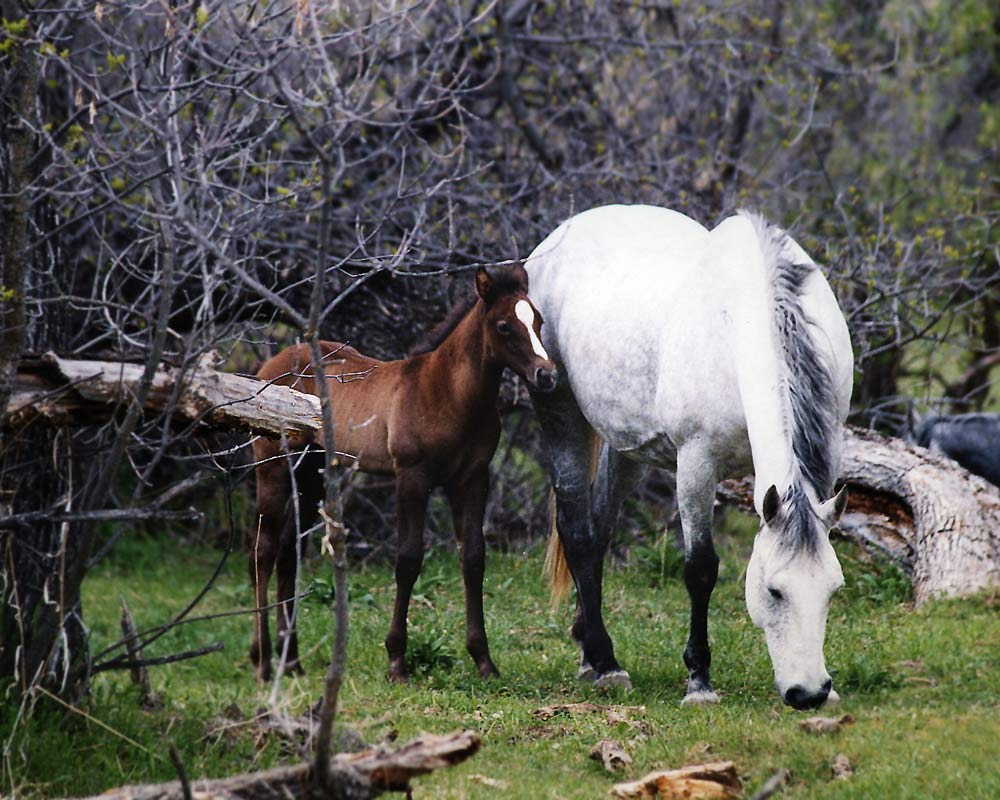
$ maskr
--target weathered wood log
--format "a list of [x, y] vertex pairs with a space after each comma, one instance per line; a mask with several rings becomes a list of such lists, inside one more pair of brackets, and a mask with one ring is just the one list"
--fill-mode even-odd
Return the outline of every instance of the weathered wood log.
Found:
[[[916, 602], [943, 595], [967, 595], [1000, 584], [1000, 494], [996, 488], [947, 459], [898, 440], [853, 428], [847, 430], [841, 477], [850, 485], [851, 503], [839, 527], [844, 534], [867, 547], [888, 554], [912, 575]], [[316, 441], [322, 425], [318, 398], [247, 377], [221, 373], [203, 362], [187, 372], [167, 367], [158, 372], [147, 402], [150, 411], [166, 411], [195, 425], [194, 431], [243, 430], [269, 436], [285, 434], [293, 445]], [[53, 424], [81, 424], [107, 419], [117, 405], [130, 398], [143, 370], [140, 365], [115, 362], [72, 361], [49, 354], [42, 359], [22, 364], [2, 428], [15, 428], [33, 422]], [[751, 481], [725, 481], [719, 493], [723, 499], [749, 510], [753, 507]]]
[[[481, 738], [473, 731], [462, 731], [444, 735], [425, 734], [401, 746], [393, 748], [380, 746], [355, 753], [338, 754], [331, 761], [331, 788], [325, 792], [317, 791], [313, 784], [311, 763], [212, 780], [190, 780], [191, 795], [200, 800], [286, 800], [290, 798], [311, 798], [315, 800], [367, 800], [388, 791], [408, 792], [413, 778], [441, 768], [455, 766], [475, 754], [481, 746]], [[169, 783], [128, 786], [110, 790], [89, 800], [180, 800], [184, 795], [184, 788], [179, 780]]]
[[734, 762], [714, 762], [706, 764], [693, 765], [671, 770], [659, 770], [648, 774], [636, 781], [617, 784], [610, 791], [611, 796], [617, 798], [660, 798], [664, 800], [722, 800], [739, 797], [742, 793], [742, 785]]
[[[318, 398], [286, 387], [265, 383], [256, 379], [217, 371], [204, 360], [189, 371], [166, 367], [157, 372], [145, 406], [149, 412], [169, 411], [174, 417], [212, 430], [242, 430], [274, 437], [285, 433], [291, 443], [302, 444], [313, 441], [321, 428], [321, 412]], [[14, 390], [2, 422], [4, 428], [19, 428], [31, 423], [80, 425], [108, 419], [116, 407], [130, 400], [143, 374], [144, 365], [131, 363], [64, 359], [50, 353], [40, 359], [26, 362], [19, 367]]]
[[[918, 604], [932, 597], [970, 595], [990, 587], [1000, 586], [1000, 490], [947, 458], [902, 441], [855, 428], [847, 428], [841, 478], [849, 485], [849, 506], [838, 527], [842, 533], [868, 549], [888, 555], [911, 575], [915, 599]], [[752, 479], [723, 482], [719, 497], [745, 510], [752, 510]]]

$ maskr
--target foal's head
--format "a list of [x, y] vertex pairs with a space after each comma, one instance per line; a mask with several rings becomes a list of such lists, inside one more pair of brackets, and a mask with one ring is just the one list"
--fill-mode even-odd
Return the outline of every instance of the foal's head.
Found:
[[528, 297], [528, 275], [522, 265], [518, 264], [508, 269], [488, 271], [481, 266], [476, 273], [476, 288], [484, 309], [484, 331], [488, 358], [501, 365], [509, 368], [522, 377], [533, 391], [548, 392], [555, 388], [558, 376], [557, 369], [542, 345], [540, 335], [543, 319]]
[[826, 502], [814, 503], [800, 486], [793, 486], [782, 499], [773, 484], [764, 495], [761, 508], [762, 526], [756, 538], [746, 577], [746, 601], [752, 621], [764, 631], [774, 670], [777, 689], [786, 703], [800, 710], [820, 707], [829, 699], [837, 697], [825, 665], [823, 647], [828, 609], [832, 595], [844, 582], [840, 565], [829, 539], [829, 531], [843, 513], [847, 499], [846, 487]]

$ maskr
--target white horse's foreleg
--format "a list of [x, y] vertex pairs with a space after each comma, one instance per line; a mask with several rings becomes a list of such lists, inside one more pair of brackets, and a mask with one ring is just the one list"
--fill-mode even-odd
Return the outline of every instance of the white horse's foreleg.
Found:
[[[596, 472], [591, 487], [591, 504], [593, 529], [596, 538], [599, 555], [594, 566], [599, 605], [603, 603], [603, 565], [612, 534], [617, 524], [624, 499], [634, 488], [645, 471], [646, 465], [623, 456], [603, 443]], [[624, 670], [599, 676], [581, 653], [580, 676], [593, 680], [598, 687], [613, 686], [631, 687], [630, 677]], [[574, 628], [583, 627], [582, 605], [578, 602], [576, 608]]]
[[677, 494], [685, 545], [684, 577], [691, 605], [689, 638], [684, 652], [684, 661], [689, 670], [688, 684], [683, 704], [714, 703], [720, 700], [712, 687], [709, 673], [711, 658], [707, 627], [709, 601], [717, 580], [719, 560], [714, 548], [712, 533], [712, 522], [717, 476], [714, 462], [704, 450], [696, 445], [687, 445], [678, 451]]

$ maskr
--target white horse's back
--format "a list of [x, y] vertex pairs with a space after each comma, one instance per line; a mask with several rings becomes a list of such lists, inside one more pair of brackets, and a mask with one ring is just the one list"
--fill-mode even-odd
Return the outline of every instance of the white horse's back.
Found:
[[[546, 347], [558, 361], [584, 415], [603, 438], [616, 449], [670, 467], [674, 452], [691, 436], [713, 442], [713, 456], [725, 469], [740, 470], [751, 463], [745, 413], [754, 406], [753, 392], [741, 391], [741, 382], [764, 380], [772, 386], [781, 379], [773, 348], [758, 346], [771, 336], [771, 281], [753, 222], [744, 215], [729, 218], [710, 232], [684, 214], [652, 206], [618, 206], [595, 208], [569, 219], [534, 249], [526, 264], [531, 279], [532, 297], [546, 321], [543, 332]], [[851, 382], [850, 342], [835, 298], [818, 270], [812, 272], [802, 305], [818, 327], [817, 344], [837, 367], [841, 417], [846, 414]], [[761, 414], [761, 430], [782, 424], [780, 418]], [[795, 258], [809, 259], [793, 242]]]

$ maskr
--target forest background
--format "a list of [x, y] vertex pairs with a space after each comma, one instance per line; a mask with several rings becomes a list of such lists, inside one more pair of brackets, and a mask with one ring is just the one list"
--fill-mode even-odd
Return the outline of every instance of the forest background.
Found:
[[[122, 2], [2, 0], [0, 131], [2, 307], [0, 410], [7, 404], [18, 366], [51, 351], [76, 358], [113, 358], [188, 371], [213, 350], [228, 371], [247, 372], [279, 347], [303, 338], [317, 273], [324, 277], [319, 333], [381, 358], [401, 357], [416, 338], [471, 289], [471, 268], [521, 257], [572, 213], [605, 203], [649, 203], [677, 208], [709, 226], [744, 206], [786, 226], [827, 273], [850, 325], [858, 366], [851, 421], [892, 432], [912, 408], [955, 412], [997, 408], [995, 368], [1000, 362], [1000, 175], [1000, 9], [977, 0], [830, 0], [826, 2], [440, 2], [414, 0]], [[0, 677], [72, 694], [93, 668], [80, 589], [86, 575], [120, 540], [143, 532], [237, 550], [252, 513], [252, 470], [240, 437], [193, 435], [170, 418], [126, 403], [109, 423], [53, 429], [39, 426], [5, 432], [1, 468]], [[544, 529], [544, 480], [523, 387], [505, 387], [505, 438], [495, 462], [487, 535], [502, 549], [532, 542]], [[352, 479], [343, 496], [354, 562], [390, 553], [394, 523], [390, 489], [384, 481]], [[633, 529], [664, 503], [669, 481], [652, 475], [628, 513]], [[430, 517], [436, 536], [450, 538], [445, 514]]]

